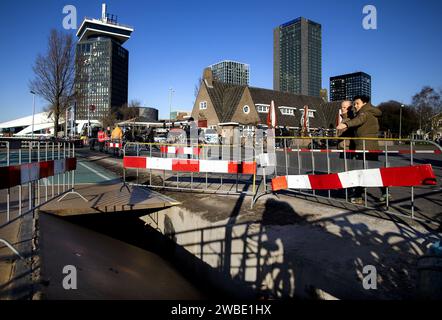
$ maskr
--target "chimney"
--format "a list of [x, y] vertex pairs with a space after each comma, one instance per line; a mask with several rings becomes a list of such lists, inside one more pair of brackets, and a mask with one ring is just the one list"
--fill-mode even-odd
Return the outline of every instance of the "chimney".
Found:
[[105, 22], [106, 22], [107, 18], [106, 20], [106, 3], [103, 3], [102, 6], [102, 21]]
[[208, 87], [213, 87], [213, 76], [212, 69], [209, 67], [208, 67], [204, 69], [203, 75], [203, 79]]

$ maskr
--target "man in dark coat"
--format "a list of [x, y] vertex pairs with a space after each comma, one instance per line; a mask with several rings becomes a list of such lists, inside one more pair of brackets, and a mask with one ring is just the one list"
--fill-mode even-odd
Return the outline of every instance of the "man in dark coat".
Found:
[[[378, 118], [382, 115], [382, 111], [372, 106], [370, 102], [370, 98], [364, 95], [358, 95], [360, 96], [355, 96], [353, 100], [355, 112], [354, 118], [350, 119], [350, 118], [343, 120], [341, 124], [337, 126], [337, 130], [344, 130], [350, 128], [354, 128], [355, 137], [362, 139], [360, 140], [355, 140], [355, 148], [358, 150], [379, 150], [378, 138], [379, 126]], [[362, 194], [364, 189], [360, 187], [354, 189], [354, 193], [350, 201], [355, 204], [363, 204]], [[378, 157], [378, 153], [365, 153], [365, 161], [379, 161]], [[386, 192], [386, 188], [381, 188], [382, 195], [379, 202], [386, 202], [387, 197]], [[364, 154], [357, 154], [357, 159], [362, 160], [364, 159]], [[371, 140], [365, 140], [362, 138], [368, 138]], [[391, 195], [389, 194], [389, 200], [391, 199]]]

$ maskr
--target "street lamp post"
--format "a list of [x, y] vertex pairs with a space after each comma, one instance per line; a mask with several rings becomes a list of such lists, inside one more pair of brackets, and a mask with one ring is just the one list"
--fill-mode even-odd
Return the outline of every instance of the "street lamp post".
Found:
[[34, 137], [34, 125], [35, 109], [35, 93], [34, 91], [30, 91], [30, 92], [33, 96], [33, 104], [32, 121], [32, 131], [31, 136], [33, 140]]
[[[400, 109], [400, 117], [399, 132], [399, 139], [402, 139], [402, 110], [404, 106], [405, 105], [401, 104]], [[401, 142], [402, 141], [398, 142], [401, 143]]]

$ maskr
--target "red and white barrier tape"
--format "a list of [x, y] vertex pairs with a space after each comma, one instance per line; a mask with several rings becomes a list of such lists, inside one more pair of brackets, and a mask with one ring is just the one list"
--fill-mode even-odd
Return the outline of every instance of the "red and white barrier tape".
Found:
[[177, 154], [194, 155], [198, 155], [201, 153], [201, 149], [198, 147], [185, 147], [165, 146], [160, 146], [160, 151], [161, 153], [172, 154]]
[[71, 171], [76, 169], [76, 158], [64, 158], [66, 159], [51, 160], [47, 161], [26, 163], [19, 165], [15, 165], [0, 167], [0, 189], [9, 188], [41, 179]]
[[[442, 151], [438, 149], [434, 150], [413, 150], [413, 152], [410, 150], [393, 150], [389, 151], [381, 150], [345, 150], [346, 153], [369, 153], [386, 154], [384, 153], [393, 154], [412, 154], [410, 153], [417, 154], [442, 154]], [[301, 152], [312, 153], [310, 152], [319, 153], [344, 153], [344, 150], [340, 149], [305, 149], [307, 148], [295, 149], [287, 148], [286, 150], [289, 152]], [[284, 151], [283, 147], [282, 149], [276, 149], [279, 151]]]
[[109, 145], [110, 148], [122, 148], [122, 143], [116, 143], [110, 142]]
[[280, 176], [272, 179], [272, 190], [276, 191], [284, 189], [301, 189], [320, 190], [339, 189], [355, 187], [399, 187], [425, 185], [436, 185], [436, 178], [430, 164], [412, 166], [383, 168], [375, 169], [357, 170], [339, 173], [318, 175], [296, 175]]
[[231, 173], [254, 174], [256, 173], [256, 162], [246, 162], [222, 160], [199, 160], [187, 159], [165, 158], [144, 157], [134, 156], [127, 156], [123, 158], [123, 167], [126, 168], [152, 169], [185, 172], [200, 172], [223, 173]]

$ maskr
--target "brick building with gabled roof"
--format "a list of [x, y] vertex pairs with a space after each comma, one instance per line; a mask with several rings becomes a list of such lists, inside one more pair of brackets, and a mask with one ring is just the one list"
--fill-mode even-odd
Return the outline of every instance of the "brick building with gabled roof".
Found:
[[273, 100], [275, 104], [277, 121], [277, 127], [285, 127], [291, 129], [298, 129], [302, 127], [302, 122], [304, 110], [304, 106], [308, 106], [309, 110], [309, 125], [310, 129], [316, 129], [322, 127], [329, 129], [335, 127], [338, 110], [340, 106], [340, 102], [333, 102], [329, 103], [325, 102], [320, 98], [294, 94], [267, 89], [251, 87], [242, 85], [236, 85], [228, 84], [214, 80], [210, 69], [206, 68], [192, 112], [192, 117], [196, 120], [207, 120], [208, 127], [219, 129], [224, 124], [237, 125], [243, 128], [251, 129], [258, 126], [266, 126], [268, 112], [271, 101]]

